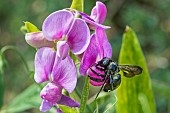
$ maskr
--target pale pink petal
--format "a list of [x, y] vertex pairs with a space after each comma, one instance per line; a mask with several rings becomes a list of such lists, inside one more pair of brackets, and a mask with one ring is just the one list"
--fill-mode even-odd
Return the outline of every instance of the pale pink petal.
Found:
[[46, 112], [50, 110], [53, 106], [53, 103], [46, 100], [43, 100], [40, 107], [40, 111], [42, 112]]
[[74, 19], [73, 14], [70, 12], [66, 10], [59, 10], [61, 11], [57, 11], [49, 15], [45, 20], [42, 27], [42, 31], [46, 39], [51, 41], [56, 40], [57, 40], [61, 39], [63, 35], [66, 35], [71, 26], [72, 22]]
[[55, 46], [54, 42], [52, 41], [48, 41], [44, 36], [42, 32], [32, 32], [30, 33], [26, 33], [25, 38], [26, 42], [31, 46], [35, 48], [47, 47], [51, 47], [51, 48]]
[[39, 49], [38, 49], [35, 56], [35, 62], [34, 60], [35, 67], [35, 71], [34, 78], [37, 83], [41, 83], [49, 80], [49, 77], [52, 71], [53, 66], [55, 59], [56, 53], [53, 49], [52, 51], [52, 48], [44, 47]]
[[56, 54], [55, 62], [53, 67], [52, 74], [53, 82], [54, 82], [58, 84], [68, 91], [70, 94], [73, 91], [76, 85], [77, 81], [77, 76], [76, 67], [73, 61], [69, 55], [63, 60], [59, 57]]
[[67, 42], [72, 52], [77, 55], [78, 54], [80, 54], [84, 52], [87, 48], [90, 42], [90, 31], [86, 23], [82, 20], [77, 18], [78, 19], [75, 19], [71, 28], [70, 29], [70, 30], [67, 35]]
[[43, 100], [46, 100], [53, 103], [54, 104], [59, 101], [60, 101], [62, 94], [62, 87], [53, 83], [49, 83], [41, 90], [40, 95]]
[[68, 54], [69, 49], [69, 45], [65, 42], [67, 41], [58, 41], [57, 44], [57, 54], [60, 58], [61, 57], [62, 60], [66, 58]]

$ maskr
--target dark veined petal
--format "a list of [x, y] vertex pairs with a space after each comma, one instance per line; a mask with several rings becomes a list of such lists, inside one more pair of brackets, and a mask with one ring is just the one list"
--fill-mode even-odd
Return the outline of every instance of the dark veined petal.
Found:
[[102, 2], [98, 1], [96, 2], [96, 6], [92, 9], [90, 17], [93, 19], [94, 19], [94, 21], [100, 24], [102, 24], [104, 21], [106, 17], [107, 12], [107, 8], [106, 7]]
[[77, 55], [78, 54], [80, 54], [84, 52], [87, 48], [90, 42], [90, 31], [87, 25], [84, 21], [84, 20], [76, 18], [73, 23], [73, 24], [70, 29], [70, 30], [67, 35], [67, 42], [72, 52], [73, 53]]
[[38, 49], [35, 56], [35, 62], [34, 60], [35, 67], [35, 71], [34, 78], [37, 83], [41, 83], [49, 80], [49, 77], [51, 73], [55, 59], [56, 53], [53, 49], [52, 51], [52, 48], [44, 47], [39, 49]]
[[66, 10], [59, 10], [61, 11], [57, 11], [49, 15], [45, 20], [42, 27], [42, 31], [46, 39], [51, 41], [56, 40], [57, 40], [61, 39], [63, 35], [66, 35], [71, 26], [72, 22], [74, 19], [73, 14], [70, 12]]
[[66, 105], [64, 106], [73, 107], [80, 107], [80, 104], [74, 100], [64, 95], [62, 95], [61, 100], [57, 102], [57, 104]]
[[57, 44], [57, 54], [60, 58], [61, 57], [62, 60], [66, 58], [68, 56], [69, 46], [66, 42], [67, 41], [58, 41]]
[[52, 41], [48, 41], [44, 36], [42, 32], [32, 32], [30, 33], [26, 33], [25, 38], [26, 42], [30, 45], [35, 48], [47, 47], [51, 47], [51, 48], [55, 46], [54, 42]]
[[81, 75], [85, 76], [87, 71], [88, 70], [90, 66], [96, 62], [97, 57], [99, 53], [98, 48], [96, 45], [97, 44], [95, 35], [93, 34], [91, 37], [90, 43], [86, 51], [84, 52], [83, 57], [81, 61], [80, 67], [79, 70]]
[[98, 41], [98, 45], [100, 53], [100, 58], [107, 57], [111, 58], [112, 56], [112, 48], [108, 40], [104, 29], [98, 28], [96, 30], [96, 37], [97, 39], [96, 40]]
[[43, 100], [47, 100], [48, 102], [52, 102], [54, 104], [59, 101], [60, 101], [60, 100], [62, 96], [62, 87], [53, 83], [49, 83], [41, 90], [40, 95]]
[[43, 100], [40, 107], [40, 111], [42, 112], [46, 112], [50, 110], [53, 106], [53, 103], [46, 100]]
[[77, 81], [77, 76], [76, 67], [73, 61], [69, 55], [63, 60], [59, 57], [56, 54], [55, 62], [53, 67], [52, 74], [53, 82], [54, 82], [58, 84], [68, 91], [70, 94], [73, 91], [76, 85]]

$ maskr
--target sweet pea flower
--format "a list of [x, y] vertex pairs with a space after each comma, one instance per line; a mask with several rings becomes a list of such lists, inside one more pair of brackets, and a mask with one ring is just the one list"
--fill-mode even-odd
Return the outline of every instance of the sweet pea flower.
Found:
[[86, 23], [83, 19], [77, 18], [76, 17], [75, 13], [70, 12], [72, 11], [67, 10], [63, 9], [65, 10], [61, 10], [54, 12], [47, 17], [44, 21], [42, 27], [42, 33], [40, 32], [38, 36], [32, 33], [28, 34], [26, 34], [25, 38], [28, 43], [29, 44], [34, 47], [38, 48], [45, 47], [55, 47], [51, 42], [59, 44], [60, 46], [57, 45], [57, 49], [60, 49], [57, 54], [63, 59], [67, 56], [69, 49], [73, 54], [77, 55], [83, 53], [87, 48], [90, 42], [90, 31]]
[[70, 98], [62, 94], [62, 90], [63, 88], [70, 93], [74, 90], [75, 87], [77, 82], [77, 78], [76, 67], [73, 61], [68, 54], [64, 60], [62, 60], [52, 48], [47, 47], [43, 47], [37, 50], [35, 57], [35, 73], [34, 78], [37, 83], [49, 82], [42, 90], [40, 94], [41, 98], [43, 99], [40, 109], [43, 112], [45, 112], [51, 109], [52, 106], [57, 106], [57, 104], [65, 105], [71, 107], [79, 107], [79, 103], [78, 103]]
[[[79, 70], [81, 75], [85, 76], [87, 74], [91, 77], [97, 78], [101, 79], [101, 78], [92, 72], [91, 73], [90, 67], [93, 68], [92, 66], [96, 63], [101, 59], [105, 57], [107, 57], [111, 58], [112, 56], [112, 48], [109, 42], [108, 41], [105, 31], [106, 28], [109, 28], [102, 25], [101, 24], [103, 23], [106, 16], [107, 11], [105, 5], [101, 2], [97, 1], [99, 2], [96, 2], [96, 6], [92, 9], [91, 16], [86, 15], [82, 13], [83, 16], [82, 17], [86, 22], [90, 23], [91, 28], [95, 30], [95, 33], [91, 35], [91, 40], [89, 45], [87, 49], [84, 53], [82, 58]], [[96, 82], [91, 80], [90, 83], [95, 86], [98, 86], [104, 84], [101, 82]], [[95, 71], [100, 73], [103, 74], [103, 72], [98, 72], [100, 71], [95, 68], [94, 69]]]
[[77, 18], [74, 17], [75, 15], [69, 11], [67, 10], [59, 10], [61, 11], [57, 11], [49, 15], [45, 20], [42, 27], [42, 31], [46, 39], [50, 41], [55, 41], [57, 40], [60, 46], [56, 46], [59, 48], [57, 49], [61, 49], [57, 54], [63, 59], [65, 58], [69, 50], [76, 55], [83, 53], [87, 48], [89, 44], [90, 40], [90, 31], [87, 25], [84, 20]]
[[111, 27], [102, 25], [106, 17], [107, 11], [106, 7], [102, 2], [98, 1], [97, 0], [96, 4], [95, 8], [94, 6], [91, 12], [91, 15], [90, 16], [82, 12], [80, 12], [80, 16], [81, 15], [83, 20], [84, 20], [91, 25], [88, 26], [93, 30], [95, 30], [97, 28], [107, 29]]
[[79, 70], [81, 75], [85, 76], [87, 72], [87, 71], [89, 68], [90, 67], [94, 64], [101, 59], [105, 57], [107, 57], [111, 58], [112, 56], [112, 48], [109, 42], [108, 41], [106, 34], [102, 29], [98, 28], [97, 30], [96, 28], [96, 33], [94, 33], [91, 37], [90, 43], [87, 49], [84, 53], [81, 61]]

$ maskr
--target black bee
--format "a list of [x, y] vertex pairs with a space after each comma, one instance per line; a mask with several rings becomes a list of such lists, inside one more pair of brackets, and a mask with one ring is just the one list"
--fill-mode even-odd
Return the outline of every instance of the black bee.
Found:
[[[99, 82], [103, 82], [103, 84], [101, 88], [96, 97], [97, 98], [102, 89], [106, 92], [109, 92], [114, 90], [120, 85], [121, 81], [121, 75], [119, 73], [120, 69], [122, 72], [123, 70], [124, 76], [129, 78], [142, 73], [142, 68], [140, 66], [126, 65], [119, 65], [115, 62], [110, 59], [111, 58], [104, 57], [103, 59], [99, 61], [95, 64], [90, 67], [90, 70], [95, 74], [98, 76], [99, 76], [103, 79], [96, 78], [89, 76], [92, 81]], [[96, 72], [93, 68], [92, 70], [92, 66], [95, 66], [96, 69], [100, 71], [102, 71], [105, 73], [103, 74]]]

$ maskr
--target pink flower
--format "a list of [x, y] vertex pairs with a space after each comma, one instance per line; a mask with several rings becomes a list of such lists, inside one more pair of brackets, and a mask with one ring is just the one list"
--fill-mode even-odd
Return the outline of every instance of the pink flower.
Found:
[[[96, 31], [95, 32], [95, 33], [91, 35], [91, 38], [90, 43], [87, 49], [84, 53], [82, 58], [79, 70], [80, 72], [83, 76], [87, 74], [91, 77], [98, 78], [100, 79], [100, 77], [95, 74], [89, 69], [90, 67], [101, 59], [105, 57], [107, 57], [111, 58], [112, 56], [112, 48], [109, 42], [108, 41], [105, 31], [105, 29], [110, 28], [107, 26], [100, 25], [103, 23], [106, 16], [107, 11], [106, 7], [103, 3], [98, 1], [97, 3], [96, 1], [96, 6], [92, 9], [91, 16], [89, 16], [83, 13], [79, 13], [82, 15], [82, 19], [83, 19], [90, 24], [90, 28]], [[90, 83], [96, 86], [101, 85], [104, 83], [96, 82], [95, 82], [91, 80]], [[95, 69], [93, 69], [97, 72], [99, 70]], [[102, 75], [102, 72], [98, 72], [101, 73]]]
[[49, 82], [42, 90], [40, 94], [40, 95], [43, 100], [43, 101], [40, 107], [40, 110], [44, 112], [49, 110], [51, 107], [56, 105], [59, 104], [65, 105], [71, 107], [79, 107], [79, 103], [66, 96], [62, 95], [62, 90], [63, 88], [70, 93], [73, 91], [76, 85], [77, 81], [77, 76], [76, 67], [72, 59], [67, 54], [67, 57], [63, 60], [59, 57], [58, 56], [55, 51], [52, 48], [44, 47], [39, 49], [38, 50], [35, 56], [35, 73], [34, 78], [37, 83], [42, 83], [47, 81]]

